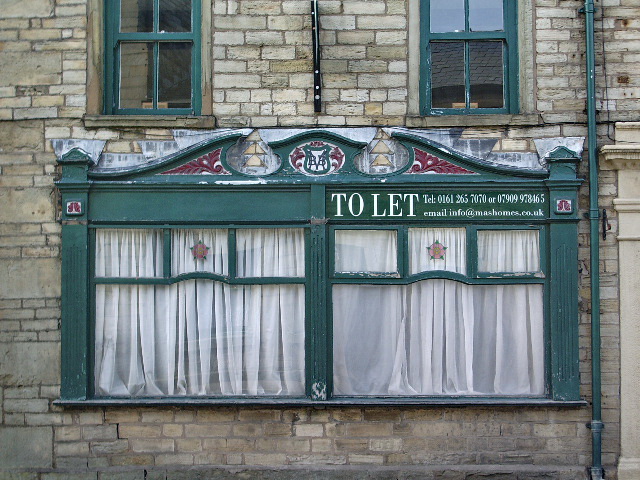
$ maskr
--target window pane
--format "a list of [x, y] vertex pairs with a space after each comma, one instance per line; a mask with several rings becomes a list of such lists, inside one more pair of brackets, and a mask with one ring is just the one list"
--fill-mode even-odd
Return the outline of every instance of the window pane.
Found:
[[504, 108], [503, 87], [503, 77], [504, 73], [503, 58], [503, 42], [495, 41], [488, 42], [485, 41], [481, 42], [469, 42], [470, 92], [470, 100], [471, 108]]
[[433, 271], [448, 271], [466, 274], [466, 230], [462, 228], [409, 228], [409, 257], [411, 274]]
[[539, 232], [535, 230], [502, 230], [498, 231], [478, 231], [478, 271], [483, 272], [540, 272], [540, 259]]
[[159, 0], [159, 30], [169, 32], [187, 32], [191, 31], [191, 0]]
[[153, 74], [152, 75], [153, 55], [153, 43], [121, 43], [120, 48], [120, 100], [119, 104], [120, 108], [152, 108]]
[[274, 396], [304, 396], [305, 363], [304, 346], [305, 289], [303, 285], [271, 285], [231, 286], [208, 280], [191, 280], [168, 286], [136, 285], [100, 285], [96, 286], [95, 365], [95, 391], [98, 396], [266, 395]]
[[136, 229], [98, 229], [96, 232], [95, 277], [123, 277], [127, 278], [136, 277], [161, 277], [163, 273], [163, 236], [161, 230]]
[[159, 43], [159, 50], [158, 108], [191, 108], [191, 55], [192, 45], [189, 43], [182, 42], [180, 43]]
[[539, 285], [467, 285], [449, 280], [426, 280], [409, 285], [334, 285], [333, 290], [333, 370], [336, 395], [389, 395], [393, 396], [436, 395], [544, 395], [543, 287]]
[[397, 232], [393, 230], [335, 230], [335, 272], [350, 272], [397, 273]]
[[181, 229], [172, 231], [172, 275], [176, 275], [198, 271], [215, 273], [223, 275], [228, 275], [228, 231], [224, 229]]
[[121, 0], [121, 20], [120, 31], [125, 33], [138, 32], [153, 32], [153, 0]]
[[465, 108], [465, 84], [464, 61], [464, 42], [433, 42], [430, 44], [431, 50], [431, 86], [432, 108]]
[[469, 25], [470, 31], [499, 31], [503, 30], [503, 0], [469, 0]]
[[237, 276], [242, 277], [305, 277], [305, 252], [304, 229], [240, 229], [236, 231], [237, 259]]
[[430, 31], [434, 33], [444, 32], [465, 31], [465, 19], [464, 0], [431, 0], [430, 5]]

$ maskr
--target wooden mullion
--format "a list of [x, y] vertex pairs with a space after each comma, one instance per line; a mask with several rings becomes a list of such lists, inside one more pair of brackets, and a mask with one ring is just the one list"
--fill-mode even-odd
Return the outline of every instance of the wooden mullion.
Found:
[[158, 34], [159, 30], [159, 0], [153, 0], [153, 32]]
[[163, 229], [163, 278], [170, 278], [172, 274], [172, 239], [171, 230], [167, 228], [168, 229]]
[[464, 0], [464, 6], [465, 26], [465, 32], [469, 32], [470, 30], [469, 8], [469, 0]]
[[159, 84], [159, 42], [153, 42], [153, 60], [152, 64], [153, 72], [153, 91], [152, 96], [153, 108], [155, 111], [158, 107], [158, 100], [159, 90], [158, 92]]
[[465, 109], [470, 111], [470, 56], [469, 41], [464, 41], [464, 67], [465, 97]]
[[230, 279], [235, 279], [237, 274], [237, 257], [236, 234], [236, 228], [229, 228], [227, 242], [228, 240], [228, 271], [227, 273]]
[[311, 190], [311, 212], [309, 269], [306, 273], [308, 278], [307, 299], [307, 309], [306, 313], [309, 341], [307, 345], [309, 349], [306, 356], [307, 362], [307, 375], [306, 394], [314, 400], [325, 401], [332, 396], [332, 349], [331, 304], [330, 287], [328, 283], [329, 271], [328, 251], [329, 239], [329, 230], [325, 222], [326, 211], [325, 198], [326, 194], [325, 187], [321, 185], [312, 185]]

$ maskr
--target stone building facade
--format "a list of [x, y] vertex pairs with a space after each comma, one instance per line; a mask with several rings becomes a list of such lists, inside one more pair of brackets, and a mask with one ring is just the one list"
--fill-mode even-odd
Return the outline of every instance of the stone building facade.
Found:
[[[584, 15], [579, 12], [583, 2], [571, 0], [518, 0], [518, 112], [480, 115], [424, 115], [420, 109], [420, 2], [416, 0], [319, 0], [322, 85], [322, 112], [314, 112], [312, 31], [309, 0], [201, 0], [201, 110], [199, 115], [104, 115], [105, 53], [103, 0], [4, 0], [0, 18], [0, 451], [0, 478], [34, 480], [73, 479], [288, 478], [304, 474], [317, 478], [586, 478], [591, 461], [591, 388], [589, 224], [583, 215], [589, 209], [587, 181], [581, 186], [579, 199], [578, 252], [580, 396], [584, 401], [517, 405], [507, 402], [429, 402], [419, 405], [221, 405], [192, 404], [60, 405], [62, 295], [60, 197], [54, 183], [61, 173], [57, 161], [75, 145], [96, 157], [126, 164], [155, 149], [155, 159], [172, 149], [178, 131], [193, 135], [224, 129], [309, 129], [383, 127], [427, 131], [463, 155], [531, 164], [545, 158], [544, 144], [561, 145], [587, 135]], [[602, 459], [607, 478], [616, 478], [621, 452], [636, 460], [637, 433], [621, 434], [621, 341], [618, 223], [618, 177], [611, 163], [601, 164], [598, 208], [607, 212], [611, 229], [600, 243], [603, 438]], [[599, 146], [630, 142], [617, 132], [639, 115], [640, 5], [636, 0], [596, 1], [596, 67]], [[578, 167], [582, 178], [589, 172], [585, 159]], [[624, 478], [640, 478], [634, 466]]]

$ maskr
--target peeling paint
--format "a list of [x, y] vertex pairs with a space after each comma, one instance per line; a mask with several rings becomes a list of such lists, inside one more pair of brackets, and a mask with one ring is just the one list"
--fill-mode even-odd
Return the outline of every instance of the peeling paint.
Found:
[[52, 139], [51, 142], [55, 154], [58, 160], [59, 160], [72, 149], [77, 148], [81, 150], [89, 156], [94, 164], [97, 164], [107, 141], [101, 140], [71, 139]]
[[137, 141], [146, 159], [150, 161], [175, 153], [181, 149], [176, 141]]
[[218, 181], [214, 182], [215, 184], [220, 185], [263, 185], [267, 183], [264, 179], [259, 179], [255, 180], [247, 180], [225, 181]]
[[101, 156], [97, 165], [98, 170], [99, 169], [118, 170], [123, 169], [141, 166], [148, 163], [149, 159], [142, 154], [134, 153], [103, 153]]
[[221, 129], [202, 131], [204, 130], [190, 130], [182, 129], [173, 131], [174, 138], [180, 150], [183, 150], [201, 142], [223, 137], [228, 135], [240, 133], [243, 136], [249, 136], [254, 129]]
[[262, 139], [268, 143], [280, 141], [302, 134], [312, 132], [329, 132], [357, 142], [370, 143], [374, 138], [378, 129], [374, 127], [367, 127], [363, 128], [331, 128], [309, 129], [260, 129], [259, 133]]
[[545, 159], [549, 154], [551, 152], [558, 147], [564, 147], [576, 153], [576, 156], [581, 157], [583, 150], [585, 137], [554, 137], [552, 138], [541, 138], [533, 140], [537, 150], [540, 159]]
[[324, 382], [315, 382], [312, 386], [312, 399], [315, 400], [326, 400], [327, 398], [326, 385]]

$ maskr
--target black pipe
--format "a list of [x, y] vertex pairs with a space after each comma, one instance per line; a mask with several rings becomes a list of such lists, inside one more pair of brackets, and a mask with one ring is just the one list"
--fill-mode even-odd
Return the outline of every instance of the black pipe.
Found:
[[320, 59], [319, 23], [318, 0], [311, 0], [312, 33], [313, 49], [314, 88], [313, 92], [314, 104], [314, 112], [318, 113], [322, 111], [321, 100], [321, 82]]

